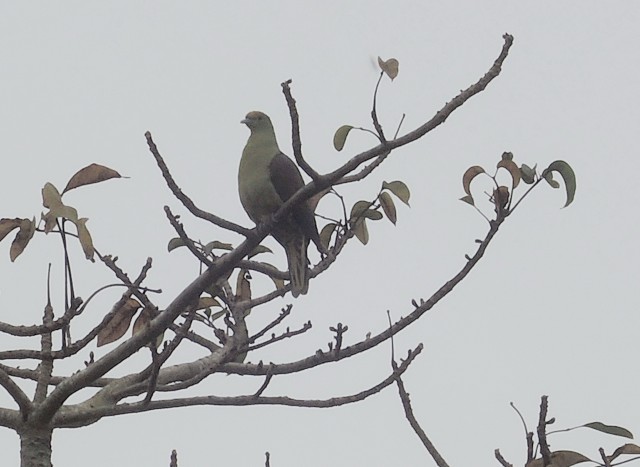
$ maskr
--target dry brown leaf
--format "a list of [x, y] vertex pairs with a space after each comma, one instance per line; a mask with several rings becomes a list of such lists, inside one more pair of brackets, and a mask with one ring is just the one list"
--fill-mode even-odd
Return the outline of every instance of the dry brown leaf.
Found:
[[12, 231], [20, 226], [23, 219], [17, 218], [12, 219], [8, 218], [2, 218], [0, 221], [0, 242], [7, 235]]
[[397, 59], [391, 58], [385, 61], [378, 57], [378, 62], [379, 66], [384, 73], [393, 81], [397, 77], [399, 69], [399, 63]]
[[22, 253], [32, 238], [34, 234], [35, 230], [35, 218], [32, 220], [26, 219], [22, 219], [20, 223], [20, 229], [11, 245], [10, 250], [10, 258], [12, 262]]
[[98, 333], [97, 340], [97, 346], [99, 347], [113, 342], [117, 340], [125, 334], [135, 313], [142, 305], [136, 300], [130, 297], [116, 312], [107, 325]]
[[101, 182], [113, 178], [121, 178], [121, 175], [116, 171], [105, 166], [93, 163], [77, 172], [71, 178], [63, 191], [63, 194], [72, 189], [82, 186]]
[[[135, 321], [132, 330], [132, 336], [137, 334], [141, 331], [148, 326], [155, 316], [155, 310], [145, 307], [141, 312], [138, 317]], [[159, 348], [163, 341], [164, 337], [164, 332], [162, 332], [155, 340], [154, 344], [155, 348]]]

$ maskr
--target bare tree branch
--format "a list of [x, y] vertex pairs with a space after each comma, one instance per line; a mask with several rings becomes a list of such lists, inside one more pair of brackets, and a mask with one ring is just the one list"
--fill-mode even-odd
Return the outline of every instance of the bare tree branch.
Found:
[[[157, 337], [196, 301], [207, 287], [226, 277], [296, 204], [328, 188], [369, 161], [382, 157], [390, 151], [415, 141], [444, 122], [449, 115], [473, 96], [483, 90], [499, 73], [513, 41], [512, 36], [504, 35], [505, 42], [501, 53], [489, 71], [476, 83], [450, 101], [430, 120], [413, 131], [356, 155], [341, 167], [328, 174], [316, 177], [287, 201], [270, 220], [250, 230], [198, 209], [175, 183], [150, 134], [145, 134], [148, 146], [172, 192], [191, 213], [222, 228], [237, 232], [246, 237], [238, 247], [218, 258], [143, 329], [80, 371], [62, 380], [53, 377], [46, 385], [55, 384], [55, 388], [31, 413], [30, 422], [37, 424], [53, 423], [56, 427], [89, 424], [103, 416], [188, 405], [237, 405], [272, 404], [312, 407], [331, 407], [361, 400], [393, 383], [399, 375], [395, 373], [378, 385], [355, 395], [318, 401], [276, 397], [251, 396], [190, 398], [115, 405], [123, 394], [130, 395], [134, 389], [140, 394], [149, 388], [137, 381], [141, 375], [135, 374], [112, 380], [103, 378], [109, 371]], [[269, 371], [274, 375], [299, 371], [359, 354], [379, 344], [402, 330], [429, 310], [464, 278], [481, 258], [504, 218], [500, 217], [491, 224], [489, 232], [476, 253], [464, 266], [460, 272], [438, 290], [427, 302], [423, 302], [409, 315], [374, 337], [334, 352], [319, 352], [301, 361], [269, 366], [231, 362], [246, 342], [230, 335], [222, 348], [199, 360], [159, 369], [157, 390], [173, 390], [179, 386], [187, 387], [193, 382], [215, 372], [262, 375]], [[95, 385], [97, 381], [108, 381], [104, 387], [84, 403], [73, 406], [62, 406], [68, 398], [85, 387]], [[318, 273], [331, 264], [352, 233], [347, 233], [319, 266]], [[49, 352], [54, 358], [79, 352], [93, 337], [93, 329], [85, 338], [71, 345], [68, 353]], [[45, 352], [24, 350], [13, 354], [20, 358], [32, 358], [41, 359], [48, 356]], [[10, 393], [15, 393], [15, 384], [6, 373], [1, 382]], [[145, 304], [149, 301], [145, 294], [132, 287], [131, 292]], [[114, 259], [112, 267], [117, 276], [127, 276], [114, 265]], [[27, 371], [20, 375], [32, 375]]]
[[540, 449], [541, 455], [543, 460], [543, 464], [545, 467], [551, 464], [552, 461], [551, 456], [551, 452], [547, 441], [546, 434], [547, 417], [548, 401], [548, 396], [544, 395], [541, 398], [540, 410], [539, 417], [539, 421], [537, 429], [538, 438]]
[[[385, 341], [405, 328], [418, 319], [455, 288], [469, 273], [481, 259], [505, 218], [492, 221], [489, 230], [484, 239], [479, 245], [476, 252], [464, 265], [459, 272], [435, 292], [428, 300], [421, 303], [415, 310], [405, 317], [400, 319], [389, 328], [370, 338], [342, 349], [338, 358], [332, 353], [326, 353], [319, 351], [314, 355], [295, 362], [279, 364], [273, 369], [274, 374], [289, 374], [358, 354], [376, 346]], [[264, 375], [266, 370], [260, 365], [227, 363], [221, 366], [220, 371], [237, 374], [254, 375]]]
[[169, 188], [174, 195], [194, 216], [207, 221], [222, 228], [233, 231], [245, 236], [249, 235], [250, 230], [241, 226], [221, 218], [198, 208], [192, 200], [182, 191], [173, 178], [165, 162], [152, 138], [151, 133], [147, 132], [145, 135], [150, 151], [154, 157]]
[[421, 344], [410, 352], [407, 359], [388, 377], [374, 386], [364, 391], [351, 395], [321, 400], [314, 400], [296, 399], [284, 396], [264, 397], [266, 396], [255, 397], [255, 395], [222, 397], [218, 396], [206, 396], [153, 401], [145, 406], [140, 403], [124, 404], [97, 407], [71, 406], [63, 406], [54, 417], [52, 421], [55, 427], [61, 427], [84, 426], [103, 417], [129, 413], [134, 413], [151, 410], [180, 407], [206, 405], [227, 406], [276, 405], [319, 408], [334, 407], [361, 401], [377, 393], [394, 383], [397, 377], [405, 372], [423, 348]]
[[5, 388], [5, 389], [18, 405], [23, 419], [26, 419], [33, 407], [31, 402], [27, 396], [22, 390], [4, 371], [0, 370], [0, 385]]
[[312, 180], [317, 180], [320, 176], [306, 161], [303, 157], [301, 141], [299, 129], [299, 118], [295, 100], [291, 94], [290, 85], [292, 81], [291, 79], [281, 83], [283, 93], [285, 97], [289, 110], [291, 120], [292, 138], [292, 145], [295, 159], [297, 163]]
[[447, 463], [435, 447], [419, 424], [413, 413], [409, 396], [405, 389], [404, 384], [399, 374], [396, 377], [396, 381], [402, 403], [405, 413], [405, 415], [411, 426], [422, 442], [426, 449], [439, 467], [449, 467]]
[[513, 465], [508, 462], [502, 455], [499, 450], [500, 449], [495, 449], [494, 454], [499, 463], [504, 467], [513, 467]]
[[170, 208], [166, 205], [164, 208], [167, 217], [172, 226], [184, 243], [191, 253], [202, 263], [209, 267], [212, 265], [212, 262], [199, 251], [196, 247], [193, 241], [187, 235], [182, 224], [178, 221], [176, 216], [172, 213]]
[[[34, 396], [34, 403], [39, 403], [46, 398], [47, 392], [53, 369], [53, 359], [43, 359], [38, 366], [37, 371], [39, 376]], [[50, 275], [51, 265], [49, 264], [47, 279], [47, 303], [44, 310], [43, 317], [43, 325], [52, 324], [54, 315], [51, 303], [50, 284]], [[42, 334], [41, 339], [41, 350], [43, 354], [51, 353], [52, 349], [52, 335], [50, 332]]]

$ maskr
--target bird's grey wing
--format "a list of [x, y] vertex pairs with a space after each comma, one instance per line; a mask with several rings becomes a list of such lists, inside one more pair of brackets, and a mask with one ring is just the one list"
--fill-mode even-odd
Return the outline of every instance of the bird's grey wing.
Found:
[[304, 183], [298, 168], [294, 162], [288, 157], [282, 153], [278, 153], [272, 160], [269, 167], [271, 181], [282, 201], [285, 202], [302, 187]]
[[[301, 188], [305, 185], [297, 165], [288, 157], [281, 152], [272, 159], [269, 167], [271, 180], [274, 187], [281, 199], [285, 202]], [[313, 211], [310, 209], [307, 202], [302, 202], [293, 209], [292, 214], [294, 219], [306, 237], [314, 242], [318, 248], [321, 248], [317, 226]]]

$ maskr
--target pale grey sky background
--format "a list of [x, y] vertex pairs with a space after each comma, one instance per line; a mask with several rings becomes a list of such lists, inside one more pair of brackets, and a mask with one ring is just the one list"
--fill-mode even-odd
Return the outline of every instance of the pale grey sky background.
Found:
[[[366, 181], [342, 191], [350, 202], [374, 196], [383, 180], [403, 179], [412, 190], [411, 209], [400, 206], [398, 226], [382, 221], [371, 226], [371, 242], [365, 247], [353, 241], [332, 269], [311, 283], [309, 295], [294, 302], [292, 328], [310, 319], [315, 326], [308, 336], [267, 348], [251, 360], [285, 362], [313, 353], [331, 338], [328, 327], [339, 322], [349, 325], [349, 343], [387, 326], [386, 309], [396, 318], [411, 311], [410, 299], [429, 296], [461, 267], [487, 229], [482, 217], [460, 201], [462, 172], [470, 165], [494, 166], [503, 151], [513, 151], [517, 162], [544, 167], [555, 159], [567, 159], [577, 172], [578, 188], [575, 204], [564, 210], [564, 191], [542, 186], [504, 226], [482, 262], [459, 288], [394, 342], [399, 355], [423, 341], [426, 348], [405, 377], [418, 419], [450, 465], [497, 465], [492, 452], [498, 446], [510, 462], [522, 464], [526, 451], [523, 428], [508, 402], [514, 401], [534, 428], [540, 395], [547, 394], [559, 429], [595, 420], [621, 425], [640, 435], [640, 404], [637, 398], [639, 341], [637, 175], [640, 171], [638, 154], [640, 6], [637, 2], [383, 1], [336, 2], [99, 2], [4, 2], [0, 7], [0, 85], [1, 217], [40, 216], [40, 187], [48, 180], [61, 188], [75, 171], [92, 162], [104, 163], [129, 177], [69, 193], [66, 200], [86, 216], [99, 251], [120, 256], [120, 264], [134, 274], [148, 255], [155, 260], [147, 285], [164, 289], [163, 305], [196, 276], [195, 262], [183, 251], [166, 254], [166, 243], [174, 235], [161, 210], [166, 203], [180, 213], [189, 232], [198, 239], [236, 241], [241, 238], [190, 218], [168, 192], [146, 148], [144, 132], [150, 130], [180, 185], [202, 208], [249, 226], [236, 195], [236, 170], [248, 130], [238, 123], [249, 110], [263, 110], [272, 116], [282, 150], [290, 154], [289, 118], [279, 84], [290, 77], [299, 107], [305, 156], [319, 171], [327, 171], [374, 142], [363, 134], [350, 138], [342, 154], [332, 150], [332, 134], [340, 124], [369, 125], [371, 96], [377, 77], [376, 56], [400, 60], [399, 78], [380, 87], [379, 113], [388, 132], [406, 112], [404, 131], [415, 128], [488, 70], [501, 49], [505, 31], [516, 39], [501, 76], [424, 139], [397, 152]], [[432, 463], [404, 418], [394, 386], [359, 404], [327, 410], [262, 407], [228, 408], [202, 407], [104, 419], [90, 427], [55, 432], [53, 460], [55, 466], [167, 466], [171, 449], [178, 449], [180, 466], [264, 465], [264, 451], [272, 452], [272, 466], [418, 466]], [[22, 325], [39, 321], [45, 301], [46, 263], [51, 261], [59, 278], [62, 261], [57, 238], [38, 236], [14, 265], [8, 262], [9, 240], [0, 243], [0, 319]], [[389, 344], [365, 356], [295, 376], [274, 379], [268, 394], [321, 399], [363, 390], [389, 374]], [[609, 450], [625, 441], [584, 431], [552, 436], [552, 449], [576, 449], [595, 459], [599, 445]], [[191, 394], [251, 394], [263, 381], [216, 375]], [[115, 281], [101, 264], [84, 264], [77, 251], [77, 292], [85, 298], [99, 285]], [[92, 306], [74, 330], [76, 338], [108, 310], [121, 292], [109, 292]], [[8, 429], [0, 432], [2, 465], [19, 465], [18, 437]], [[256, 330], [291, 298], [254, 310]], [[320, 205], [321, 213], [334, 215], [340, 207], [329, 199]], [[283, 253], [270, 241], [276, 254], [267, 260], [283, 267]], [[57, 279], [56, 312], [61, 314], [62, 292]], [[258, 278], [253, 287], [265, 291], [271, 282]], [[82, 367], [83, 355], [60, 373]], [[182, 358], [196, 358], [200, 353], [184, 350]], [[11, 348], [14, 343], [3, 337], [0, 348]], [[94, 350], [98, 356], [113, 346]]]

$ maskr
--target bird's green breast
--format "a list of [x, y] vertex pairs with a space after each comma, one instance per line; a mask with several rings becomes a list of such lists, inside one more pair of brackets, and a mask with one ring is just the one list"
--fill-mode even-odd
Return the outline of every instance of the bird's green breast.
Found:
[[276, 191], [271, 180], [269, 166], [273, 158], [279, 151], [274, 138], [260, 133], [252, 134], [243, 151], [238, 174], [238, 181], [240, 200], [249, 217], [256, 223], [266, 220], [282, 205], [282, 201]]

